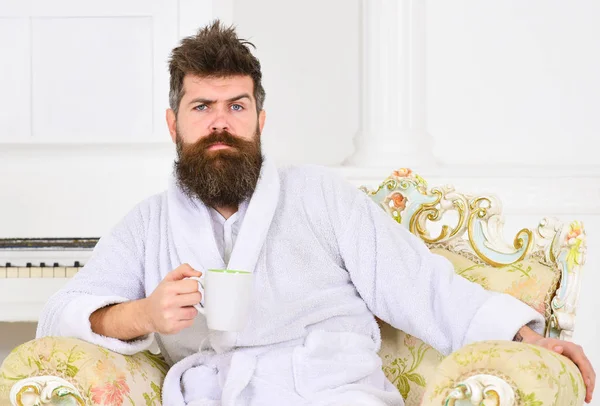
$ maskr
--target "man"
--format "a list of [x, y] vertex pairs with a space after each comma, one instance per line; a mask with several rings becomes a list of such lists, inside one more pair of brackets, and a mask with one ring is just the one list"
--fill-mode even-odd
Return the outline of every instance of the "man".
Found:
[[[449, 262], [431, 253], [421, 241], [394, 222], [364, 194], [320, 167], [298, 167], [277, 170], [261, 153], [260, 135], [265, 123], [264, 100], [260, 64], [232, 28], [226, 28], [216, 22], [174, 48], [170, 62], [170, 107], [166, 119], [178, 154], [172, 183], [167, 191], [141, 202], [107, 235], [100, 240], [90, 261], [46, 306], [39, 322], [38, 336], [52, 335], [73, 336], [128, 355], [149, 348], [154, 336], [168, 362], [173, 364], [163, 384], [164, 405], [402, 405], [400, 393], [384, 378], [377, 352], [381, 339], [374, 315], [390, 324], [420, 338], [447, 354], [471, 342], [488, 339], [516, 339], [543, 346], [568, 356], [579, 366], [587, 386], [586, 400], [590, 402], [596, 375], [579, 346], [539, 335], [544, 320], [529, 307], [508, 295], [494, 294], [455, 275]], [[254, 273], [254, 301], [246, 328], [237, 334], [208, 330], [205, 318], [193, 307], [203, 300], [195, 279], [204, 271], [215, 268], [243, 269]]]

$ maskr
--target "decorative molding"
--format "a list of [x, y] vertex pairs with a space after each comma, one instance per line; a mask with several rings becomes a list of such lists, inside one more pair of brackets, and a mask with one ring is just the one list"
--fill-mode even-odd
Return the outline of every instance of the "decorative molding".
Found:
[[546, 229], [554, 230], [554, 237], [546, 239], [549, 243], [546, 247], [547, 254], [558, 264], [562, 274], [561, 282], [556, 295], [551, 303], [553, 313], [548, 328], [548, 335], [554, 336], [564, 340], [572, 341], [575, 325], [576, 311], [579, 299], [581, 280], [581, 273], [586, 260], [587, 240], [583, 225], [580, 221], [574, 221], [569, 224], [563, 224], [547, 219]]
[[426, 124], [425, 99], [425, 20], [426, 7], [424, 2], [417, 0], [362, 0], [362, 7], [361, 104], [360, 130], [355, 139], [355, 152], [346, 160], [344, 164], [361, 166], [368, 165], [384, 166], [395, 165], [400, 161], [407, 166], [433, 162], [432, 148], [428, 145], [430, 141], [425, 129]]
[[[508, 243], [504, 238], [503, 227], [505, 222], [501, 201], [496, 196], [484, 194], [474, 195], [459, 193], [450, 185], [429, 188], [426, 181], [409, 169], [402, 168], [395, 171], [373, 190], [366, 187], [360, 187], [366, 193], [393, 218], [408, 229], [431, 247], [441, 247], [477, 260], [495, 267], [502, 267], [532, 257], [561, 273], [560, 285], [553, 297], [549, 321], [545, 335], [570, 340], [573, 336], [576, 309], [579, 293], [582, 268], [585, 262], [586, 240], [583, 225], [579, 220], [564, 226], [557, 218], [543, 218], [536, 228], [521, 228]], [[431, 235], [431, 224], [441, 222], [441, 231]], [[440, 221], [453, 218], [450, 213], [456, 218], [448, 224]]]
[[[374, 190], [364, 187], [360, 188], [398, 222], [406, 227], [426, 243], [432, 245], [441, 244], [458, 253], [465, 252], [478, 258], [489, 265], [497, 267], [508, 265], [521, 260], [531, 253], [534, 240], [533, 231], [524, 228], [518, 232], [512, 245], [504, 241], [502, 207], [499, 199], [492, 195], [472, 195], [457, 192], [452, 185], [429, 188], [427, 182], [420, 176], [405, 167], [395, 171]], [[431, 235], [429, 223], [438, 222], [450, 213], [456, 214], [456, 221], [449, 225], [444, 223], [439, 234]]]
[[515, 393], [511, 385], [501, 378], [492, 375], [482, 374], [472, 376], [457, 384], [447, 397], [444, 404], [446, 406], [456, 406], [481, 405], [485, 404], [489, 401], [498, 406], [511, 406], [515, 405]]
[[60, 404], [64, 404], [59, 399], [70, 397], [77, 405], [82, 406], [86, 405], [79, 391], [71, 384], [62, 378], [51, 376], [38, 376], [23, 379], [14, 384], [10, 392], [10, 401], [13, 406], [37, 406], [59, 404], [54, 402], [59, 400]]

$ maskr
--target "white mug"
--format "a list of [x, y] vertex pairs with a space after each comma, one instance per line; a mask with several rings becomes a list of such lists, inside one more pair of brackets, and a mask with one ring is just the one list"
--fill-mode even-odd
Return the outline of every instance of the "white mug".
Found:
[[208, 328], [212, 330], [235, 332], [243, 330], [247, 323], [252, 300], [253, 284], [253, 276], [252, 272], [221, 269], [209, 269], [200, 277], [189, 277], [198, 281], [199, 291], [203, 293], [204, 307], [199, 304], [193, 306], [207, 318]]

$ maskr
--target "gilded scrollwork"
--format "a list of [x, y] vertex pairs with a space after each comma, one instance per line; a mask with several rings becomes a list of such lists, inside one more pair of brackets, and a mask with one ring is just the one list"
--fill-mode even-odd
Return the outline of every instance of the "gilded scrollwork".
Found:
[[84, 406], [83, 398], [76, 388], [67, 381], [62, 378], [53, 376], [37, 376], [23, 379], [19, 381], [11, 388], [10, 397], [11, 403], [15, 406], [36, 406], [60, 404], [63, 405]]
[[[580, 271], [585, 261], [586, 243], [583, 225], [577, 221], [566, 225], [553, 218], [544, 218], [535, 229], [525, 228], [518, 231], [510, 243], [504, 238], [504, 221], [501, 201], [494, 195], [470, 195], [457, 192], [452, 185], [430, 188], [424, 179], [406, 167], [395, 171], [373, 191], [364, 186], [360, 188], [399, 223], [406, 227], [431, 247], [442, 246], [454, 252], [470, 257], [474, 256], [481, 262], [496, 267], [510, 265], [527, 258], [536, 258], [561, 273], [561, 283], [552, 302], [553, 313], [547, 334], [568, 339], [572, 335], [580, 281]], [[438, 223], [438, 232], [432, 235], [433, 223]]]

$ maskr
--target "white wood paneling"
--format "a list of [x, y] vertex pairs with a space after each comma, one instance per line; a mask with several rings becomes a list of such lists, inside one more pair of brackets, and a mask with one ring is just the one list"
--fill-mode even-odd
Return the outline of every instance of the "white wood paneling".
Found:
[[80, 146], [59, 145], [49, 146], [25, 145], [4, 150], [0, 145], [0, 173], [16, 175], [10, 176], [0, 176], [0, 238], [20, 237], [77, 236], [97, 236], [105, 234], [138, 202], [166, 188], [174, 159], [174, 148], [172, 144], [158, 145], [131, 144], [125, 145], [100, 146], [96, 145]]
[[153, 108], [152, 17], [120, 17], [62, 18], [37, 18], [33, 20], [33, 64], [33, 138], [39, 141], [63, 140], [76, 142], [99, 141], [117, 141], [147, 140], [153, 132]]
[[[179, 27], [179, 8], [177, 2], [168, 0], [83, 2], [72, 0], [37, 1], [25, 2], [6, 0], [0, 10], [0, 23], [15, 34], [14, 24], [28, 22], [28, 31], [19, 36], [19, 43], [9, 43], [9, 49], [17, 49], [17, 57], [11, 66], [2, 68], [10, 77], [22, 82], [27, 78], [20, 92], [30, 88], [31, 99], [16, 99], [15, 105], [9, 105], [4, 114], [13, 121], [27, 121], [18, 132], [3, 132], [0, 142], [14, 144], [30, 143], [45, 144], [118, 143], [168, 143], [169, 139], [163, 114], [168, 106], [169, 80], [167, 62], [170, 51], [177, 44]], [[19, 64], [19, 74], [11, 74], [15, 64]], [[24, 117], [22, 111], [31, 111], [31, 116]], [[6, 95], [1, 99], [4, 107]]]
[[3, 279], [0, 285], [0, 324], [3, 322], [37, 322], [41, 311], [44, 305], [53, 294], [60, 289], [68, 282], [68, 278], [15, 278]]
[[22, 139], [30, 135], [31, 110], [30, 105], [31, 88], [30, 83], [31, 72], [30, 67], [30, 18], [0, 18], [0, 52], [4, 55], [0, 60], [0, 141], [10, 138], [17, 137]]

